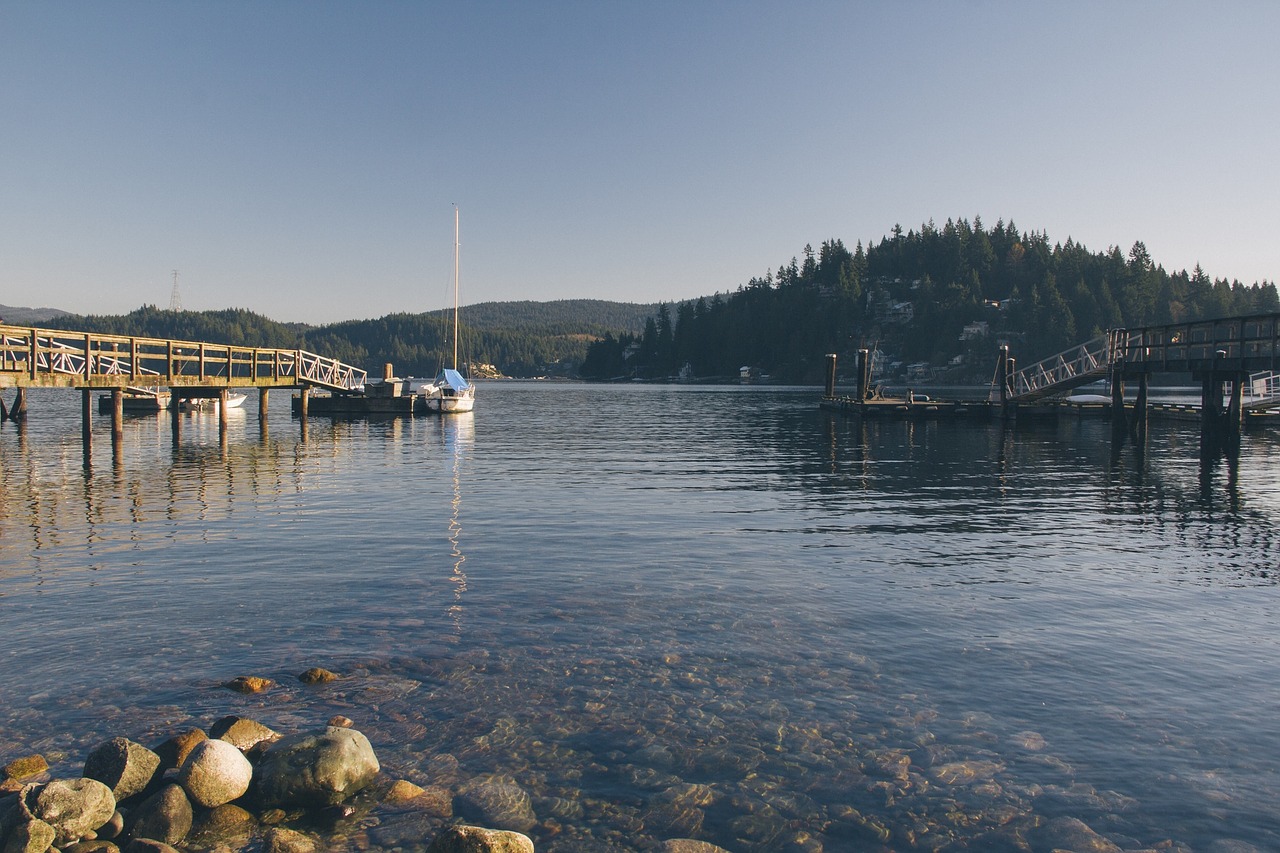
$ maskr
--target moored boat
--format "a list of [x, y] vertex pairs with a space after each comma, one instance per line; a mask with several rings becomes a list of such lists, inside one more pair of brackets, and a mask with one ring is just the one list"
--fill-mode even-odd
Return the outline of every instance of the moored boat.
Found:
[[475, 387], [458, 370], [459, 328], [459, 309], [458, 305], [460, 244], [459, 239], [459, 213], [455, 205], [455, 228], [453, 284], [454, 296], [453, 349], [453, 367], [440, 370], [433, 384], [423, 398], [426, 411], [441, 414], [473, 412], [475, 400]]

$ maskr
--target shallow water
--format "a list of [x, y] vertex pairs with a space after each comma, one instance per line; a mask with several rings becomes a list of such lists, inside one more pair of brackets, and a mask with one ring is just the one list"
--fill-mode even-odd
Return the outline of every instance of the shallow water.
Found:
[[[991, 849], [1017, 838], [1048, 850], [1043, 823], [1070, 816], [1128, 849], [1161, 843], [1199, 851], [1220, 838], [1280, 849], [1276, 570], [1280, 443], [1272, 433], [1246, 434], [1237, 459], [1201, 459], [1194, 429], [1155, 422], [1145, 448], [1112, 454], [1105, 422], [1084, 420], [1006, 431], [995, 425], [857, 422], [818, 412], [814, 389], [643, 387], [485, 383], [474, 416], [390, 421], [311, 421], [304, 436], [279, 393], [264, 437], [252, 401], [233, 413], [224, 445], [213, 414], [186, 415], [176, 444], [166, 416], [128, 419], [118, 455], [100, 417], [86, 465], [74, 392], [33, 393], [29, 424], [0, 428], [0, 763], [40, 750], [59, 773], [76, 773], [91, 746], [119, 734], [147, 743], [235, 712], [290, 732], [344, 713], [371, 739], [388, 775], [453, 787], [486, 773], [507, 775], [532, 795], [540, 850], [648, 849], [667, 837], [699, 837], [732, 850]], [[377, 816], [344, 830], [351, 846], [412, 847]], [[242, 673], [276, 679], [273, 691], [244, 697], [219, 686]], [[346, 676], [328, 687], [303, 687], [295, 675], [319, 664]]]

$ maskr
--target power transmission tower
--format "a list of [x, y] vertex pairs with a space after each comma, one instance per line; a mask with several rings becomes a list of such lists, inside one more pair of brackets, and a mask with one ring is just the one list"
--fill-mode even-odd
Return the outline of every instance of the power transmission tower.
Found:
[[169, 307], [169, 311], [180, 312], [183, 310], [181, 300], [178, 281], [178, 270], [173, 270], [173, 282]]

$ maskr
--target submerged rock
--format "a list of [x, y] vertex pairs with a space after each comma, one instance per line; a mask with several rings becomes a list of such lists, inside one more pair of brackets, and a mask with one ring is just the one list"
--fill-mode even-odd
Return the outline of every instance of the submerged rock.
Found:
[[474, 779], [463, 786], [456, 797], [454, 804], [456, 813], [485, 825], [520, 832], [527, 832], [537, 824], [537, 819], [532, 807], [531, 796], [522, 788], [507, 778], [488, 776]]
[[337, 680], [338, 676], [334, 673], [326, 669], [318, 667], [312, 667], [299, 675], [299, 680], [305, 684], [318, 684], [331, 682]]
[[160, 756], [146, 747], [122, 737], [117, 737], [99, 745], [88, 756], [84, 765], [83, 776], [101, 781], [110, 788], [117, 802], [142, 792], [151, 781], [161, 763]]
[[253, 767], [245, 756], [233, 745], [221, 740], [206, 740], [199, 743], [191, 752], [179, 771], [177, 780], [194, 803], [209, 809], [237, 799], [247, 793], [253, 774]]
[[532, 840], [519, 832], [484, 828], [476, 826], [456, 825], [445, 828], [438, 834], [427, 849], [427, 853], [534, 853], [534, 846]]
[[314, 853], [319, 847], [317, 840], [311, 836], [298, 831], [282, 827], [274, 827], [265, 833], [264, 844], [264, 850], [268, 853]]
[[138, 838], [131, 841], [124, 849], [124, 853], [181, 853], [176, 847], [157, 840], [142, 838]]
[[222, 686], [240, 693], [249, 694], [259, 693], [264, 691], [275, 684], [269, 679], [256, 676], [238, 676]]
[[109, 840], [100, 838], [78, 842], [60, 847], [61, 853], [119, 853], [120, 849], [116, 844]]
[[380, 766], [368, 739], [358, 730], [329, 727], [320, 732], [305, 733], [284, 738], [272, 745], [265, 755], [259, 767], [258, 796], [265, 807], [294, 805], [306, 807], [320, 807], [338, 804], [368, 785], [380, 770]]
[[662, 853], [730, 853], [726, 849], [705, 841], [690, 839], [671, 839], [664, 842], [662, 848]]
[[15, 780], [25, 780], [43, 773], [48, 770], [48, 765], [46, 760], [42, 755], [35, 754], [28, 756], [22, 757], [9, 762], [2, 768], [4, 778]]
[[1074, 818], [1060, 817], [1051, 820], [1031, 833], [1029, 838], [1035, 850], [1068, 850], [1074, 853], [1121, 853], [1121, 848], [1096, 832], [1084, 822]]

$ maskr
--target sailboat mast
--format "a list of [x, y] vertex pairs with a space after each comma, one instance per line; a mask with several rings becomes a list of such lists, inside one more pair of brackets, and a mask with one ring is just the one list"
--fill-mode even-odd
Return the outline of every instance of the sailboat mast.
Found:
[[453, 369], [458, 369], [458, 333], [459, 329], [458, 314], [460, 245], [459, 236], [459, 210], [455, 204], [455, 232], [454, 255], [454, 274], [453, 278], [454, 300]]

